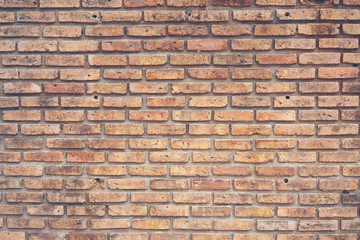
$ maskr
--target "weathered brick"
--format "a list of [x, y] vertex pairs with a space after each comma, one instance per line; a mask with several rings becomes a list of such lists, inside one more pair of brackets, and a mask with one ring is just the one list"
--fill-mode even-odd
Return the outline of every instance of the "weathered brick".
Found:
[[281, 24], [276, 25], [256, 25], [254, 29], [254, 32], [255, 36], [288, 36], [295, 35], [296, 33], [296, 25], [290, 24]]
[[105, 23], [108, 22], [137, 22], [141, 21], [142, 17], [142, 16], [141, 12], [137, 11], [102, 11], [101, 14], [101, 21]]
[[301, 35], [321, 35], [319, 36], [328, 35], [338, 35], [339, 33], [340, 24], [326, 23], [309, 23], [305, 24], [302, 24], [298, 25], [298, 33]]

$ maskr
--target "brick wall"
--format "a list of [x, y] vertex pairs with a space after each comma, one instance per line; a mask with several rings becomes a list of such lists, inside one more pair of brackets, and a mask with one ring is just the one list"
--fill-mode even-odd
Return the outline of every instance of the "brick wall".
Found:
[[0, 154], [0, 240], [348, 240], [359, 239], [360, 172], [359, 157], [360, 142], [359, 133], [359, 65], [360, 0], [0, 0], [0, 53], [1, 57], [0, 80], [1, 135]]

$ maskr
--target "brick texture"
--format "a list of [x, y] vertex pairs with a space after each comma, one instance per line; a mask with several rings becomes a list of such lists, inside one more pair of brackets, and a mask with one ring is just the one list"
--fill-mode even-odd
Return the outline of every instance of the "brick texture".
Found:
[[360, 83], [359, 72], [360, 0], [0, 0], [0, 240], [353, 240], [360, 239], [360, 218], [359, 159]]

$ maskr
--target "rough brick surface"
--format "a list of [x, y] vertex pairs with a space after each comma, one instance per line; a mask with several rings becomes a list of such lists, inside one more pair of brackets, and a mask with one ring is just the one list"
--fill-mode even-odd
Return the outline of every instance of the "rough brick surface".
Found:
[[0, 0], [0, 240], [353, 240], [360, 239], [360, 218], [359, 159], [360, 83], [359, 72], [360, 0]]

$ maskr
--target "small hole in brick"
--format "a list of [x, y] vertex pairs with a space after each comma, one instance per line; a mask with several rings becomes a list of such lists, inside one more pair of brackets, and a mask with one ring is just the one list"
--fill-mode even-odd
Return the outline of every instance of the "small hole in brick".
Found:
[[345, 190], [343, 190], [343, 194], [349, 194], [349, 191]]
[[98, 96], [94, 96], [94, 99], [97, 100], [98, 98]]
[[354, 67], [358, 67], [358, 64], [353, 64]]
[[96, 183], [97, 182], [100, 182], [100, 178], [95, 178]]
[[288, 179], [284, 179], [284, 182], [287, 183], [288, 183], [289, 180]]
[[290, 14], [291, 13], [287, 12], [286, 11], [285, 16], [289, 16]]
[[89, 73], [88, 77], [92, 76], [90, 75]]
[[96, 18], [97, 18], [97, 15], [94, 15], [91, 17]]
[[290, 96], [287, 96], [284, 98], [289, 99], [290, 99]]

